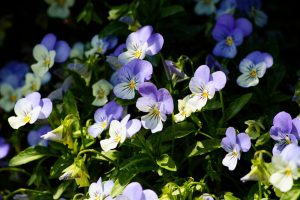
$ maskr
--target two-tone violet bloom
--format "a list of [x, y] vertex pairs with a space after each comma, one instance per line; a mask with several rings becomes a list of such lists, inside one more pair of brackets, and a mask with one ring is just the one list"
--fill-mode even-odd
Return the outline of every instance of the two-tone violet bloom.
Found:
[[237, 79], [237, 83], [239, 86], [247, 88], [247, 87], [256, 86], [259, 82], [259, 78], [263, 77], [267, 69], [271, 67], [273, 64], [273, 57], [268, 53], [258, 51], [254, 51], [247, 55], [241, 62], [239, 66], [239, 69], [242, 74]]
[[118, 144], [122, 144], [125, 140], [127, 136], [129, 138], [131, 137], [138, 132], [141, 128], [141, 124], [140, 120], [136, 119], [129, 120], [131, 114], [127, 114], [120, 122], [117, 120], [112, 120], [110, 124], [109, 133], [110, 138], [106, 139], [100, 141], [101, 148], [106, 152], [117, 147]]
[[92, 38], [91, 43], [92, 48], [89, 50], [85, 52], [86, 57], [88, 57], [97, 54], [105, 54], [107, 50], [113, 49], [117, 44], [118, 43], [118, 39], [116, 37], [110, 36], [102, 38], [97, 34]]
[[286, 192], [290, 190], [292, 188], [294, 181], [300, 177], [299, 171], [300, 163], [300, 147], [295, 144], [288, 144], [279, 155], [273, 155], [272, 160], [272, 164], [274, 169], [274, 173], [270, 175], [269, 181], [273, 186], [277, 188], [282, 192]]
[[213, 98], [216, 91], [219, 91], [224, 88], [227, 80], [226, 77], [225, 73], [221, 71], [217, 71], [211, 74], [210, 75], [210, 70], [208, 66], [204, 65], [200, 65], [197, 69], [189, 84], [190, 91], [192, 92], [192, 96], [189, 102], [192, 106], [193, 112], [200, 110], [206, 105], [208, 99], [212, 99]]
[[123, 193], [122, 194], [117, 196], [114, 200], [151, 200], [158, 200], [158, 196], [157, 195], [154, 191], [149, 189], [143, 190], [142, 186], [137, 182], [133, 182], [129, 184], [128, 184], [123, 191]]
[[167, 89], [163, 88], [157, 89], [157, 88], [154, 84], [149, 82], [144, 82], [146, 83], [141, 84], [139, 88], [139, 92], [142, 97], [138, 98], [136, 104], [136, 106], [140, 111], [149, 113], [141, 117], [142, 126], [146, 129], [150, 129], [152, 133], [154, 133], [162, 130], [163, 128], [163, 124], [162, 122], [166, 121], [167, 116], [165, 115], [170, 114], [173, 112], [174, 106], [172, 97]]
[[8, 152], [9, 152], [10, 146], [3, 137], [0, 137], [0, 159], [1, 159], [7, 156]]
[[292, 143], [294, 144], [298, 144], [298, 140], [300, 137], [300, 117], [295, 117], [297, 118], [292, 119], [290, 114], [286, 112], [282, 111], [275, 116], [273, 120], [273, 125], [270, 130], [270, 134], [271, 138], [278, 142], [273, 146], [273, 155], [278, 155], [287, 145]]
[[43, 135], [51, 131], [52, 130], [50, 126], [49, 125], [45, 125], [36, 130], [32, 130], [28, 133], [27, 138], [28, 144], [31, 146], [41, 145], [42, 146], [46, 146], [48, 145], [48, 141], [40, 137]]
[[119, 120], [121, 117], [123, 112], [123, 108], [115, 102], [113, 101], [111, 101], [105, 105], [101, 108], [97, 109], [94, 115], [94, 117], [95, 123], [88, 128], [88, 132], [91, 136], [95, 138], [100, 135], [103, 131], [107, 129], [112, 120]]
[[228, 152], [225, 157], [222, 161], [222, 164], [227, 167], [232, 171], [236, 168], [237, 162], [240, 158], [241, 154], [241, 151], [246, 152], [250, 150], [251, 144], [250, 137], [245, 133], [239, 133], [237, 136], [235, 129], [232, 127], [228, 127], [226, 130], [226, 135], [227, 136], [222, 139], [221, 144], [222, 148], [227, 152]]
[[51, 114], [52, 110], [52, 103], [50, 99], [46, 98], [41, 99], [41, 95], [37, 92], [32, 92], [34, 93], [29, 94], [17, 101], [16, 106], [15, 104], [14, 110], [17, 116], [13, 116], [8, 118], [8, 121], [10, 125], [13, 129], [17, 129], [22, 126], [23, 126], [28, 123], [32, 124], [38, 119], [46, 119]]
[[102, 182], [102, 178], [100, 177], [97, 182], [93, 182], [90, 186], [88, 191], [89, 195], [89, 199], [87, 200], [103, 200], [107, 197], [108, 197], [114, 185], [113, 181], [109, 180], [104, 182]]
[[122, 67], [117, 73], [119, 83], [115, 86], [113, 90], [115, 95], [120, 98], [123, 99], [133, 99], [135, 96], [135, 91], [138, 90], [141, 84], [148, 80], [150, 80], [153, 72], [153, 68], [150, 62], [142, 60], [136, 59], [134, 59], [127, 64]]
[[233, 58], [236, 56], [237, 52], [237, 46], [241, 45], [243, 41], [244, 37], [249, 36], [252, 32], [252, 25], [250, 21], [245, 18], [239, 18], [235, 20], [233, 16], [230, 14], [225, 14], [218, 17], [216, 24], [213, 29], [212, 34], [213, 38], [218, 42], [215, 46], [213, 50], [213, 55], [218, 56], [226, 58]]
[[134, 32], [132, 33], [127, 37], [126, 44], [127, 51], [121, 53], [118, 57], [119, 62], [124, 65], [134, 59], [144, 59], [146, 55], [151, 56], [152, 56], [158, 53], [161, 49], [163, 45], [164, 41], [164, 40], [161, 34], [157, 33], [153, 33], [153, 29], [152, 26], [145, 26]]

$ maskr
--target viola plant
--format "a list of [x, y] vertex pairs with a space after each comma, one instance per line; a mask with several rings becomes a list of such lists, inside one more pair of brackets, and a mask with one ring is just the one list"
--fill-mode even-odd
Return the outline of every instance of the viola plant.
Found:
[[[300, 140], [300, 75], [296, 59], [292, 59], [290, 52], [297, 52], [297, 22], [290, 28], [290, 21], [284, 14], [292, 14], [292, 1], [287, 13], [283, 2], [264, 4], [259, 0], [211, 0], [177, 1], [165, 0], [107, 1], [46, 0], [32, 4], [22, 0], [19, 7], [12, 5], [18, 12], [10, 13], [11, 9], [3, 10], [0, 20], [0, 49], [5, 50], [0, 56], [0, 108], [1, 118], [0, 131], [0, 199], [19, 199], [130, 200], [199, 200], [278, 199], [282, 200], [299, 199]], [[286, 19], [284, 24], [277, 24], [278, 15]], [[21, 15], [26, 22], [26, 28], [18, 21]], [[19, 33], [21, 29], [23, 37], [13, 37]]]

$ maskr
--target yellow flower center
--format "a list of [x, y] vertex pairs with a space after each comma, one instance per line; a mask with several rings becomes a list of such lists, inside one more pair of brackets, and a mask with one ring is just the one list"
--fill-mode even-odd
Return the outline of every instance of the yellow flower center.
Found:
[[233, 156], [236, 157], [238, 157], [238, 153], [235, 149], [233, 152]]
[[208, 94], [209, 96], [208, 91], [203, 91], [202, 96], [204, 98], [208, 98]]
[[44, 65], [49, 66], [50, 64], [50, 59], [48, 58], [44, 60]]
[[105, 121], [101, 124], [101, 128], [104, 129], [106, 128], [107, 124], [107, 122]]
[[156, 116], [160, 116], [160, 112], [158, 108], [156, 106], [153, 110], [153, 114]]
[[57, 0], [57, 2], [60, 6], [64, 6], [65, 2], [65, 0]]
[[287, 136], [285, 137], [286, 143], [287, 144], [291, 144], [292, 143], [289, 137]]
[[226, 44], [229, 46], [233, 45], [234, 42], [231, 36], [228, 36], [226, 39]]
[[100, 88], [98, 93], [98, 97], [101, 98], [103, 98], [105, 95], [105, 91], [101, 88]]
[[129, 84], [129, 88], [132, 89], [136, 88], [135, 87], [135, 83], [134, 80], [131, 80]]
[[292, 171], [288, 166], [285, 170], [285, 175], [287, 176], [291, 176], [292, 175]]
[[134, 55], [134, 57], [138, 59], [138, 57], [139, 59], [142, 53], [140, 50], [137, 50]]
[[27, 116], [24, 117], [23, 120], [26, 124], [27, 123], [31, 120], [31, 117], [27, 115]]
[[31, 90], [34, 91], [38, 90], [37, 89], [37, 86], [34, 82], [31, 86]]
[[119, 135], [115, 137], [115, 140], [118, 144], [121, 140], [121, 136]]
[[253, 78], [255, 78], [257, 75], [257, 73], [255, 69], [253, 69], [250, 73], [249, 75]]
[[100, 47], [98, 47], [97, 52], [98, 53], [102, 53], [103, 49]]
[[16, 95], [12, 95], [11, 94], [10, 99], [11, 102], [15, 102], [17, 98]]
[[186, 111], [182, 110], [184, 111], [181, 111], [181, 115], [183, 116], [186, 116], [187, 112], [186, 114]]

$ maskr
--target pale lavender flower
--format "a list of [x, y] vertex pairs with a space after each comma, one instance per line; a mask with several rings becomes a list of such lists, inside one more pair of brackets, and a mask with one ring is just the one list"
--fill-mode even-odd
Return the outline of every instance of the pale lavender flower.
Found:
[[46, 98], [41, 99], [41, 95], [37, 92], [32, 92], [34, 93], [29, 94], [24, 98], [18, 100], [14, 108], [14, 110], [17, 116], [13, 116], [8, 118], [9, 123], [12, 128], [17, 129], [22, 126], [23, 126], [28, 123], [32, 124], [38, 119], [44, 119], [48, 118], [48, 117], [52, 111], [52, 103], [50, 99]]
[[125, 99], [133, 99], [135, 96], [135, 91], [139, 89], [140, 85], [151, 78], [153, 71], [153, 69], [151, 63], [147, 61], [136, 59], [134, 59], [120, 69], [117, 73], [118, 77], [118, 81], [119, 83], [115, 86], [113, 90], [115, 95], [120, 98]]
[[149, 189], [143, 190], [142, 186], [137, 182], [133, 182], [129, 184], [128, 184], [123, 191], [123, 193], [122, 194], [117, 196], [114, 200], [125, 200], [123, 199], [130, 200], [158, 200], [158, 196], [157, 195], [154, 191]]
[[146, 55], [151, 56], [152, 56], [158, 53], [161, 49], [163, 45], [164, 41], [163, 37], [158, 33], [153, 33], [153, 29], [152, 26], [145, 26], [134, 32], [132, 33], [127, 37], [126, 44], [127, 51], [122, 53], [118, 56], [119, 62], [122, 64], [126, 64], [132, 60], [135, 59], [144, 59]]
[[101, 177], [100, 177], [97, 182], [94, 182], [90, 185], [88, 193], [89, 193], [89, 200], [102, 200], [109, 195], [114, 185], [113, 181], [110, 180], [103, 182], [102, 181]]
[[274, 140], [278, 142], [274, 145], [273, 152], [274, 155], [278, 155], [287, 145], [292, 143], [294, 144], [298, 144], [298, 140], [300, 137], [300, 118], [298, 117], [292, 119], [290, 114], [286, 112], [282, 111], [275, 116], [273, 120], [273, 125], [270, 130], [270, 135]]
[[222, 162], [223, 165], [229, 168], [230, 171], [234, 170], [241, 155], [241, 151], [246, 152], [250, 150], [251, 144], [250, 138], [247, 134], [243, 133], [239, 133], [237, 136], [235, 130], [233, 127], [229, 127], [226, 131], [226, 137], [223, 138], [221, 142], [222, 148], [227, 152], [228, 152]]
[[91, 136], [95, 138], [99, 135], [105, 130], [106, 130], [112, 120], [119, 120], [121, 117], [123, 112], [123, 108], [119, 105], [113, 101], [110, 101], [110, 102], [103, 106], [103, 108], [101, 108], [97, 109], [94, 115], [94, 117], [95, 123], [88, 128], [88, 132]]
[[136, 106], [140, 111], [148, 113], [148, 114], [141, 117], [141, 121], [144, 128], [147, 129], [151, 129], [151, 132], [154, 133], [162, 130], [163, 126], [162, 122], [166, 121], [166, 115], [172, 113], [174, 108], [173, 100], [171, 95], [170, 95], [169, 91], [164, 88], [157, 90], [157, 88], [154, 84], [149, 82], [144, 82], [146, 83], [141, 84], [139, 89], [139, 93], [140, 93], [142, 97], [138, 98], [137, 103], [136, 101]]

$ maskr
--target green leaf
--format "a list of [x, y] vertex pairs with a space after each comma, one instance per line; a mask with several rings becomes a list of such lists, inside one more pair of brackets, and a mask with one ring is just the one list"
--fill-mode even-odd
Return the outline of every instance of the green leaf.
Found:
[[164, 18], [180, 13], [185, 12], [185, 11], [184, 7], [183, 7], [179, 5], [172, 5], [167, 7], [166, 7], [161, 10], [161, 14], [160, 17], [161, 19]]
[[255, 147], [263, 145], [269, 141], [270, 139], [270, 134], [268, 133], [266, 133], [262, 135], [257, 139], [255, 146], [257, 146]]
[[166, 154], [162, 154], [156, 161], [159, 166], [170, 171], [177, 171], [177, 168], [175, 163], [170, 156]]
[[253, 95], [252, 93], [248, 93], [248, 94], [243, 95], [236, 99], [231, 103], [229, 105], [225, 111], [225, 116], [220, 120], [223, 122], [225, 122], [229, 120], [235, 116], [235, 115], [239, 113], [242, 108], [248, 103]]
[[127, 35], [128, 31], [127, 25], [125, 23], [117, 21], [113, 21], [108, 24], [108, 25], [104, 27], [100, 33], [100, 37], [104, 37], [109, 35], [113, 36], [114, 35]]
[[220, 140], [216, 139], [206, 139], [208, 140], [199, 141], [191, 148], [187, 151], [187, 156], [190, 157], [202, 155], [206, 153], [210, 152], [221, 147]]
[[210, 100], [212, 101], [208, 101], [206, 105], [204, 106], [202, 110], [216, 110], [222, 108], [222, 106], [220, 102], [221, 101], [214, 100]]
[[226, 194], [225, 192], [224, 199], [225, 200], [240, 200], [240, 198], [235, 197], [231, 192], [227, 192]]
[[50, 178], [55, 178], [59, 177], [64, 169], [65, 169], [73, 163], [73, 158], [72, 158], [68, 155], [64, 154], [66, 155], [62, 155], [53, 165], [50, 170]]
[[79, 118], [79, 114], [78, 112], [77, 105], [75, 97], [72, 93], [73, 92], [68, 91], [64, 94], [63, 99], [63, 110], [65, 114], [65, 115], [69, 115], [72, 114]]
[[300, 196], [300, 185], [294, 185], [292, 188], [292, 189], [285, 193], [282, 193], [282, 197], [281, 195], [280, 200], [298, 200]]
[[71, 183], [73, 181], [65, 181], [59, 185], [54, 195], [53, 194], [53, 199], [59, 199], [60, 197], [67, 188]]
[[35, 160], [37, 160], [46, 156], [53, 156], [53, 154], [49, 152], [48, 148], [41, 146], [36, 146], [34, 147], [29, 147], [12, 158], [9, 162], [9, 166], [16, 166], [25, 164]]

